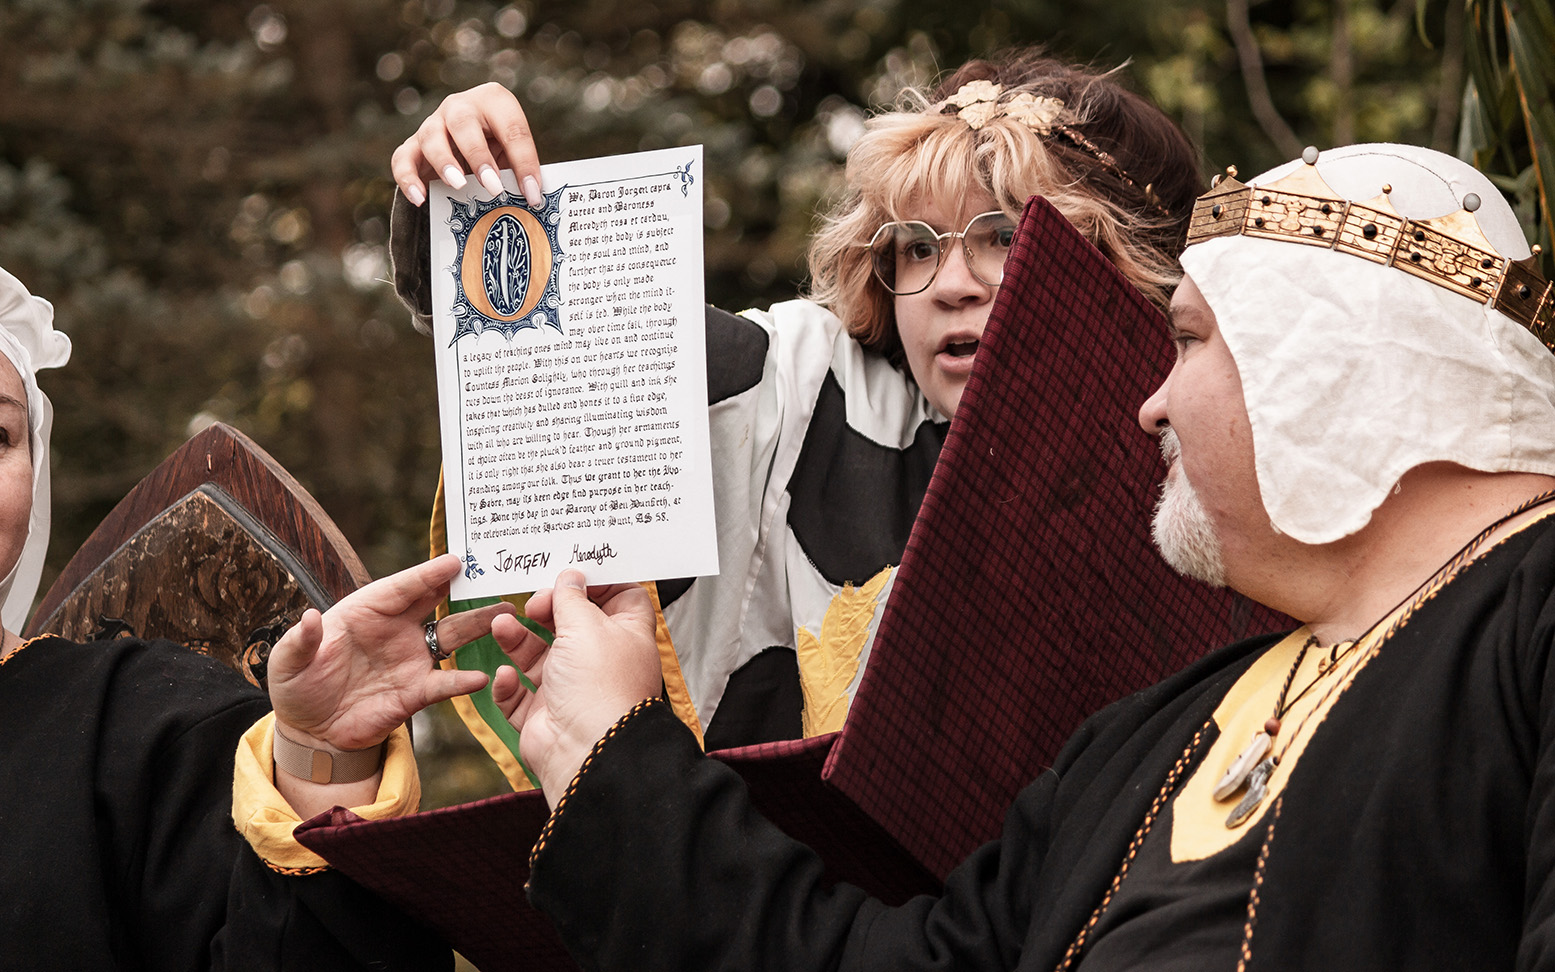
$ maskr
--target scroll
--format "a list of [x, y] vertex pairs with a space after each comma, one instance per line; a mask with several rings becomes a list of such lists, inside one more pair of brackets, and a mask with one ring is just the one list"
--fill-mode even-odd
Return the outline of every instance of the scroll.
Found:
[[529, 208], [510, 171], [500, 173], [505, 191], [493, 197], [473, 180], [461, 191], [434, 182], [430, 196], [433, 319], [447, 505], [448, 549], [465, 560], [451, 597], [461, 600], [548, 587], [565, 567], [581, 568], [591, 584], [716, 573], [717, 561], [706, 404], [700, 145], [545, 166], [542, 171], [543, 206]]

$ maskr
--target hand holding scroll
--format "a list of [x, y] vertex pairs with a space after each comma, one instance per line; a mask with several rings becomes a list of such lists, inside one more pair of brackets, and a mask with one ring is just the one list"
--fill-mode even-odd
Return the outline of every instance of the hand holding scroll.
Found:
[[[528, 616], [557, 633], [551, 646], [529, 630], [507, 654], [538, 689], [529, 693], [514, 670], [499, 670], [493, 686], [493, 699], [521, 734], [520, 752], [537, 775], [553, 808], [597, 741], [635, 704], [660, 692], [662, 679], [655, 637], [655, 619], [650, 595], [639, 585], [623, 584], [585, 589], [583, 574], [569, 570], [559, 576], [555, 589], [539, 591], [528, 600]], [[516, 619], [498, 618], [492, 624], [500, 644], [509, 644], [509, 626], [521, 628]]]

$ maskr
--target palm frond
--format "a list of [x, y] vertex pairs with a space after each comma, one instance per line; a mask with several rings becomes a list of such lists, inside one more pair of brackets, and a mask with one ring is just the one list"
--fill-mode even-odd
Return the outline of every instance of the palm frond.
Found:
[[[1464, 7], [1468, 40], [1465, 50], [1467, 72], [1459, 130], [1458, 153], [1504, 186], [1517, 185], [1517, 209], [1530, 241], [1542, 245], [1541, 269], [1546, 276], [1555, 275], [1555, 248], [1552, 244], [1552, 193], [1555, 189], [1555, 14], [1547, 0], [1469, 0]], [[1428, 0], [1417, 0], [1417, 24]]]

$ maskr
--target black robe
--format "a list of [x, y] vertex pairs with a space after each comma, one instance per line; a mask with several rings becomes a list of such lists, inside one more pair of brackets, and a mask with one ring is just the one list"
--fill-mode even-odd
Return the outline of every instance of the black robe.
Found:
[[[1217, 735], [1210, 715], [1233, 683], [1278, 635], [1223, 648], [1157, 686], [1114, 704], [1084, 724], [1045, 773], [1021, 793], [1007, 814], [1001, 837], [973, 853], [947, 880], [944, 893], [890, 909], [848, 886], [823, 887], [818, 859], [754, 814], [734, 772], [698, 753], [694, 740], [661, 703], [647, 703], [601, 743], [536, 846], [529, 892], [587, 970], [1053, 970], [1098, 907], [1174, 763], [1188, 753], [1189, 774]], [[1465, 568], [1382, 645], [1319, 725], [1267, 825], [1274, 827], [1251, 925], [1247, 969], [1555, 969], [1555, 674], [1548, 663], [1555, 630], [1555, 523], [1547, 519], [1508, 538]], [[925, 793], [925, 813], [948, 798]]]
[[420, 969], [451, 968], [451, 953], [424, 929], [331, 870], [303, 876], [278, 873], [262, 862], [235, 828], [231, 815], [234, 757], [240, 736], [269, 709], [265, 695], [226, 666], [179, 645], [130, 639], [83, 645], [48, 636], [30, 642], [0, 663], [0, 862], [0, 969]]

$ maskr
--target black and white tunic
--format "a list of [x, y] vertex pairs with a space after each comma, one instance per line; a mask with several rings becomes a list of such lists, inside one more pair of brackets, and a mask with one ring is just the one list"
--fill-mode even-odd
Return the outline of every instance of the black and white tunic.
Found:
[[666, 687], [678, 716], [704, 733], [708, 749], [835, 730], [862, 672], [895, 567], [899, 562], [948, 428], [906, 373], [850, 338], [839, 318], [815, 303], [797, 300], [735, 315], [709, 308], [707, 326], [710, 435], [721, 574], [659, 583], [658, 590], [674, 661], [666, 660]]

